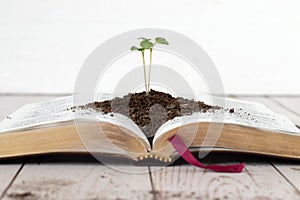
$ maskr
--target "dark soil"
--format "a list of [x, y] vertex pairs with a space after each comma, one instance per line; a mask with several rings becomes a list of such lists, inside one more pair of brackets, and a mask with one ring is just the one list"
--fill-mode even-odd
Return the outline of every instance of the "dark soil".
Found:
[[114, 98], [114, 99], [101, 102], [95, 102], [75, 108], [71, 109], [93, 109], [100, 112], [113, 116], [112, 112], [122, 114], [130, 118], [138, 125], [148, 138], [151, 141], [155, 133], [159, 127], [167, 121], [179, 116], [190, 115], [196, 112], [212, 112], [215, 110], [221, 109], [221, 107], [208, 105], [200, 101], [196, 101], [179, 97], [174, 97], [169, 94], [153, 90], [151, 90], [147, 95], [146, 92], [136, 93], [130, 93], [120, 98], [118, 97]]

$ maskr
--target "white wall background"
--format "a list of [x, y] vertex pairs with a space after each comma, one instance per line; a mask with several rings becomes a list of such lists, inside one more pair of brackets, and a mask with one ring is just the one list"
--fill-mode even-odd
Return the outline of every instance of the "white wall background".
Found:
[[154, 0], [150, 1], [132, 0], [123, 1], [109, 0], [96, 1], [86, 0], [1, 0], [0, 5], [0, 93], [6, 92], [45, 93], [59, 93], [72, 92], [77, 74], [82, 64], [91, 51], [104, 41], [114, 35], [133, 29], [150, 27], [170, 29], [186, 35], [201, 45], [213, 60], [218, 69], [227, 93], [276, 94], [300, 94], [300, 1], [294, 0], [179, 0]]

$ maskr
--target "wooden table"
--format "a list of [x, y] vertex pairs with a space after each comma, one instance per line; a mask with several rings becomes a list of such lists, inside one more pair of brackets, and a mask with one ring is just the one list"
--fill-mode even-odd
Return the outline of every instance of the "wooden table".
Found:
[[[130, 174], [111, 169], [96, 162], [81, 160], [67, 162], [62, 159], [61, 161], [56, 160], [52, 161], [46, 158], [38, 160], [33, 162], [28, 160], [4, 163], [0, 163], [0, 199], [31, 199], [61, 199], [65, 200], [72, 199], [87, 199], [91, 200], [104, 199], [214, 199], [300, 199], [300, 161], [290, 161], [259, 157], [242, 156], [237, 158], [233, 157], [228, 158], [230, 162], [237, 162], [246, 161], [246, 168], [243, 173], [236, 174], [224, 173], [217, 173], [193, 167], [185, 164], [167, 167], [156, 171], [150, 169], [154, 167], [142, 167], [147, 173], [135, 174]], [[288, 116], [291, 120], [300, 125], [300, 96], [234, 96], [234, 98], [242, 99], [260, 102], [264, 103], [273, 110]], [[10, 113], [22, 105], [31, 102], [35, 102], [54, 98], [54, 96], [50, 96], [0, 95], [0, 118], [2, 119]], [[215, 162], [220, 162], [220, 160], [212, 160]]]

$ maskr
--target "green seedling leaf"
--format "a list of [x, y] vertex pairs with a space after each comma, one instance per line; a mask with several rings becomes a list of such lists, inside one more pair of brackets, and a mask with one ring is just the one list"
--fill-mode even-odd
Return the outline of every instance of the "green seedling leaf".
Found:
[[156, 43], [167, 45], [169, 44], [166, 39], [165, 39], [161, 37], [156, 37], [155, 39]]
[[153, 43], [148, 41], [149, 40], [143, 40], [140, 44], [141, 47], [145, 49], [149, 49], [153, 47]]
[[135, 46], [132, 46], [131, 49], [131, 51], [134, 51], [139, 49]]

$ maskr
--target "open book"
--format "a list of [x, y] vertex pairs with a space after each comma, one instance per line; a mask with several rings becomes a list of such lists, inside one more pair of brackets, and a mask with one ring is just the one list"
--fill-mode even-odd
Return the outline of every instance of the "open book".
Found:
[[[273, 112], [263, 105], [249, 102], [230, 99], [226, 99], [223, 107], [229, 109], [234, 107], [234, 112], [226, 112], [222, 109], [213, 112], [197, 113], [187, 116], [177, 117], [164, 123], [157, 131], [151, 144], [138, 126], [130, 119], [123, 115], [115, 113], [100, 114], [91, 110], [70, 110], [74, 103], [72, 96], [40, 103], [25, 105], [0, 122], [0, 159], [32, 155], [59, 154], [96, 153], [100, 155], [128, 158], [136, 161], [148, 159], [152, 159], [164, 162], [171, 162], [179, 156], [168, 140], [172, 135], [179, 134], [191, 151], [216, 151], [237, 152], [300, 159], [300, 130], [287, 118]], [[214, 130], [219, 131], [220, 134], [215, 134]], [[110, 97], [100, 97], [105, 99]]]

